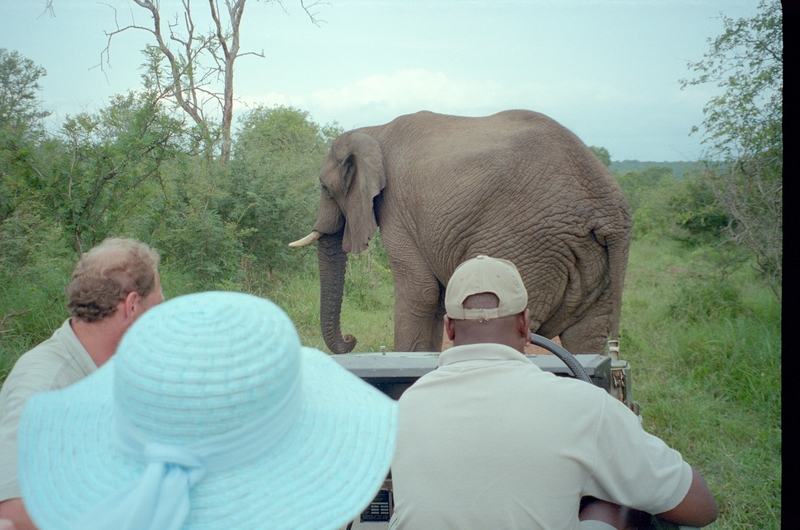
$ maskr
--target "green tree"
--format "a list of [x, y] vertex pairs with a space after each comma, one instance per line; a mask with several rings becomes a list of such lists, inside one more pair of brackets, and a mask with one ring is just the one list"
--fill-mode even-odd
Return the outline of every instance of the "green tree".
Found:
[[230, 196], [223, 209], [226, 219], [251, 232], [243, 240], [247, 252], [256, 258], [258, 264], [269, 269], [298, 260], [298, 253], [288, 248], [287, 243], [297, 238], [299, 227], [308, 226], [309, 220], [315, 218], [318, 201], [318, 172], [334, 138], [342, 132], [336, 125], [322, 127], [310, 120], [308, 113], [291, 107], [257, 107], [242, 117], [234, 146], [233, 156], [229, 165], [230, 175], [225, 184]]
[[655, 166], [648, 168], [641, 172], [637, 171], [631, 171], [624, 174], [616, 176], [617, 180], [620, 185], [633, 213], [652, 200], [653, 195], [657, 189], [668, 181], [674, 180], [674, 173], [672, 169], [665, 167]]
[[0, 337], [0, 379], [6, 374], [18, 356], [36, 340], [43, 340], [53, 330], [44, 321], [53, 316], [56, 322], [63, 320], [63, 306], [54, 302], [63, 295], [64, 279], [69, 277], [69, 268], [74, 262], [61, 225], [53, 220], [53, 211], [47, 205], [43, 195], [45, 175], [49, 173], [53, 144], [47, 137], [41, 120], [50, 114], [42, 109], [38, 96], [39, 81], [45, 74], [45, 70], [16, 52], [0, 49]]
[[41, 120], [51, 113], [42, 110], [37, 100], [37, 92], [40, 88], [39, 79], [47, 74], [45, 69], [37, 65], [32, 61], [22, 56], [16, 51], [9, 52], [6, 48], [0, 48], [0, 126], [4, 127], [11, 125], [28, 128], [41, 129]]
[[781, 4], [776, 0], [761, 0], [755, 17], [737, 20], [721, 15], [724, 33], [709, 41], [710, 47], [702, 60], [688, 64], [697, 77], [681, 81], [683, 88], [712, 82], [723, 91], [705, 105], [703, 126], [694, 128], [693, 132], [702, 130], [703, 142], [706, 146], [705, 158], [716, 162], [708, 163], [706, 172], [715, 196], [728, 215], [727, 233], [731, 240], [749, 250], [755, 258], [756, 267], [779, 300], [782, 281], [782, 191], [783, 147], [782, 125], [783, 79], [783, 37]]
[[0, 222], [13, 214], [18, 206], [23, 177], [38, 170], [33, 161], [36, 142], [44, 132], [41, 120], [50, 114], [41, 109], [37, 97], [40, 78], [46, 75], [45, 70], [17, 52], [0, 48]]
[[669, 236], [674, 223], [674, 213], [670, 206], [670, 198], [678, 181], [674, 176], [673, 169], [666, 167], [655, 166], [647, 168], [643, 171], [630, 171], [621, 175], [617, 174], [616, 178], [624, 193], [633, 214], [634, 227], [633, 238], [639, 238], [648, 234], [656, 234], [660, 237], [665, 235]]
[[607, 149], [603, 147], [589, 146], [590, 149], [606, 167], [610, 167], [611, 161], [610, 155]]
[[45, 204], [70, 234], [71, 245], [78, 252], [84, 251], [111, 234], [130, 233], [131, 224], [147, 211], [145, 198], [163, 188], [161, 165], [180, 151], [181, 124], [166, 115], [155, 96], [141, 93], [114, 96], [110, 106], [94, 114], [84, 113], [66, 119], [59, 140], [54, 145], [55, 155], [49, 171], [42, 173], [29, 183], [29, 188], [38, 190]]
[[214, 164], [208, 164], [204, 158], [181, 153], [174, 157], [164, 170], [164, 193], [149, 196], [149, 207], [159, 215], [144, 219], [151, 224], [146, 229], [153, 234], [152, 244], [161, 252], [165, 267], [185, 272], [183, 284], [178, 287], [182, 293], [218, 288], [239, 291], [242, 278], [243, 264], [248, 258], [243, 249], [242, 239], [248, 232], [239, 228], [236, 223], [227, 221], [222, 214], [221, 205], [228, 201], [228, 193], [221, 184], [227, 180], [230, 174], [227, 169]]

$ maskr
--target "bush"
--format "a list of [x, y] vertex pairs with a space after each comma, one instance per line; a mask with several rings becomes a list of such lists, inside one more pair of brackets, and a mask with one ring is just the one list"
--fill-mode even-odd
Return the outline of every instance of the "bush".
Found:
[[77, 254], [64, 243], [66, 239], [57, 225], [44, 223], [37, 215], [24, 215], [18, 211], [15, 215], [4, 220], [0, 225], [0, 338], [0, 381], [4, 379], [20, 355], [48, 337], [69, 316], [66, 308], [64, 291], [77, 258]]
[[188, 292], [214, 288], [225, 279], [229, 290], [243, 281], [242, 264], [248, 257], [243, 248], [242, 239], [249, 233], [232, 222], [226, 220], [220, 211], [220, 204], [227, 200], [227, 194], [219, 183], [225, 180], [228, 174], [224, 168], [208, 164], [202, 159], [184, 156], [177, 159], [169, 169], [164, 197], [153, 200], [152, 208], [155, 214], [148, 221], [154, 223], [152, 245], [160, 251], [165, 265], [192, 273], [193, 281], [187, 286]]
[[676, 239], [695, 245], [718, 242], [722, 240], [724, 229], [729, 225], [729, 218], [715, 197], [713, 190], [708, 180], [698, 175], [689, 175], [681, 184], [669, 200], [668, 204], [674, 215], [675, 225], [682, 229], [675, 234]]
[[271, 108], [257, 107], [242, 117], [240, 130], [237, 136], [227, 178], [222, 183], [227, 195], [220, 208], [225, 220], [243, 229], [242, 244], [247, 253], [255, 258], [258, 266], [271, 270], [294, 263], [298, 253], [288, 247], [288, 243], [306, 235], [314, 224], [319, 197], [318, 173], [332, 141], [339, 131], [335, 128], [321, 127], [309, 119], [308, 113], [291, 108], [279, 107]]
[[669, 206], [669, 198], [673, 194], [673, 189], [679, 182], [675, 177], [672, 169], [664, 167], [651, 167], [642, 172], [633, 171], [620, 175], [616, 175], [617, 180], [623, 190], [632, 212], [634, 225], [633, 238], [637, 239], [650, 234], [661, 236], [669, 233], [674, 224], [674, 215], [672, 210]]

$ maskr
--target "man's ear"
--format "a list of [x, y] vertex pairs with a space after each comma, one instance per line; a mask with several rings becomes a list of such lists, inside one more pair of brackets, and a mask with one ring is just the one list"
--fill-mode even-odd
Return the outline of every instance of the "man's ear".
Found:
[[125, 318], [127, 321], [132, 322], [140, 315], [137, 313], [143, 310], [140, 303], [140, 296], [137, 292], [133, 291], [128, 293], [121, 303]]
[[455, 337], [455, 325], [453, 321], [449, 316], [445, 315], [444, 320], [445, 329], [449, 340], [453, 341]]
[[526, 343], [529, 342], [530, 334], [530, 314], [527, 308], [519, 314], [517, 319], [518, 329], [519, 333], [524, 337], [525, 337]]

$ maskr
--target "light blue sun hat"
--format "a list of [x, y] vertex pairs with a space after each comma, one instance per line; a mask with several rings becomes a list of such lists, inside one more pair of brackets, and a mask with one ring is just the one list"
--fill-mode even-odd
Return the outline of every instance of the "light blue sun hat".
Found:
[[89, 377], [65, 389], [34, 395], [26, 405], [19, 429], [19, 474], [24, 503], [34, 522], [43, 530], [67, 528], [124, 530], [141, 529], [336, 529], [354, 519], [371, 501], [387, 475], [394, 450], [397, 419], [396, 403], [346, 370], [322, 352], [301, 346], [296, 330], [287, 315], [270, 301], [242, 293], [210, 292], [178, 297], [148, 310], [127, 330], [114, 357]]

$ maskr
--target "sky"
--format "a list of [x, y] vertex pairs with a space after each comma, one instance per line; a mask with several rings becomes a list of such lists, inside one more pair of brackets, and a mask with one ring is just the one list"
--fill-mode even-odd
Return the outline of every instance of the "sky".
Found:
[[[264, 58], [250, 54], [237, 59], [234, 79], [237, 102], [234, 119], [256, 105], [288, 105], [305, 111], [320, 125], [335, 123], [346, 130], [386, 123], [401, 115], [424, 110], [455, 115], [482, 116], [513, 108], [529, 109], [548, 115], [578, 135], [588, 145], [606, 147], [612, 160], [695, 161], [702, 157], [701, 135], [689, 135], [693, 126], [702, 124], [704, 104], [721, 89], [711, 85], [682, 88], [679, 80], [694, 77], [687, 64], [701, 59], [709, 48], [708, 39], [723, 33], [721, 13], [732, 18], [750, 18], [757, 13], [758, 0], [325, 0], [311, 8], [319, 22], [314, 25], [297, 0], [283, 0], [283, 4], [251, 0], [246, 5], [241, 29], [242, 51], [263, 52]], [[105, 108], [112, 96], [140, 88], [144, 46], [155, 41], [146, 31], [128, 31], [112, 38], [108, 63], [99, 68], [110, 30], [132, 23], [150, 25], [149, 13], [130, 0], [52, 0], [53, 12], [47, 12], [45, 0], [0, 0], [0, 48], [15, 50], [46, 70], [40, 95], [43, 107], [52, 112], [50, 127], [55, 128], [68, 116]], [[172, 20], [180, 8], [180, 0], [161, 0], [162, 18]], [[207, 2], [196, 0], [192, 3], [194, 13], [207, 12]]]

